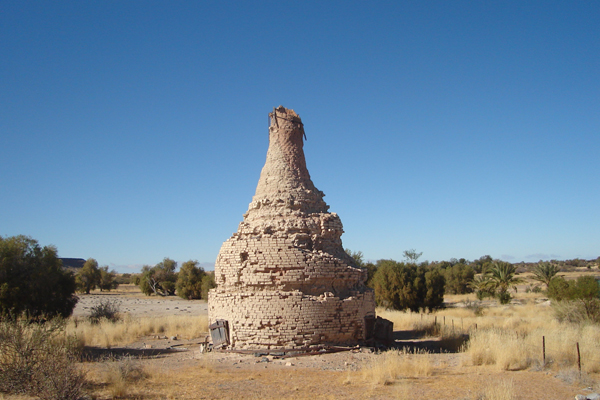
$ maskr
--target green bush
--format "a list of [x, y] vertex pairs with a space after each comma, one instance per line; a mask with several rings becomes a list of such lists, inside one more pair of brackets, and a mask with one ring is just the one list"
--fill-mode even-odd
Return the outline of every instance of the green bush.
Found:
[[202, 280], [205, 274], [204, 268], [198, 266], [199, 262], [190, 260], [183, 264], [179, 272], [175, 286], [177, 295], [184, 299], [198, 299], [202, 298]]
[[91, 290], [93, 290], [99, 285], [101, 278], [101, 274], [99, 266], [97, 261], [93, 258], [89, 258], [85, 263], [83, 267], [77, 272], [76, 276], [76, 280], [77, 288], [78, 292], [83, 293], [89, 294]]
[[108, 266], [104, 266], [100, 268], [100, 279], [98, 285], [101, 291], [109, 291], [118, 288], [119, 284], [116, 278], [116, 271], [108, 271]]
[[205, 273], [202, 280], [201, 289], [202, 292], [201, 297], [204, 299], [208, 299], [208, 294], [209, 290], [216, 287], [217, 285], [216, 286], [214, 271], [210, 271]]
[[373, 281], [376, 301], [378, 305], [386, 308], [400, 310], [409, 309], [416, 312], [420, 309], [433, 309], [440, 308], [443, 304], [445, 278], [438, 268], [433, 268], [411, 264], [400, 263], [392, 260], [380, 260]]
[[91, 312], [89, 318], [90, 322], [94, 324], [98, 323], [103, 319], [107, 320], [111, 322], [117, 322], [120, 318], [120, 307], [119, 303], [115, 300], [103, 300], [97, 304], [91, 307]]
[[573, 280], [568, 281], [561, 277], [556, 277], [551, 280], [547, 293], [549, 298], [555, 301], [553, 305], [556, 318], [560, 320], [565, 320], [571, 322], [589, 322], [600, 323], [600, 288], [599, 284], [594, 277], [588, 276], [583, 276]]
[[559, 276], [553, 278], [550, 282], [547, 293], [548, 297], [551, 299], [559, 301], [566, 300], [589, 299], [600, 298], [600, 286], [594, 277], [588, 276], [582, 276], [574, 280], [567, 281], [563, 277]]
[[470, 287], [470, 283], [474, 280], [475, 272], [471, 266], [459, 263], [445, 269], [444, 272], [446, 285], [445, 292], [452, 294], [463, 294], [470, 293], [474, 290]]
[[176, 288], [177, 273], [175, 271], [177, 264], [175, 261], [168, 258], [165, 258], [162, 262], [152, 267], [146, 265], [142, 267], [141, 275], [138, 284], [142, 292], [147, 295], [155, 294], [165, 296], [175, 294]]
[[72, 273], [63, 269], [61, 260], [58, 259], [56, 247], [50, 246], [40, 247], [37, 241], [29, 237], [17, 236], [4, 238], [0, 237], [0, 318], [10, 316], [18, 316], [25, 312], [31, 318], [51, 317], [58, 316], [66, 317], [70, 316], [78, 300], [75, 294], [75, 279]]

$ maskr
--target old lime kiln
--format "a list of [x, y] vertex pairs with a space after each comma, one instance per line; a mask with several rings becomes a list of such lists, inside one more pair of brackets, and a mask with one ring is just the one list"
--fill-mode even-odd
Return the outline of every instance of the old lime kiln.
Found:
[[266, 161], [261, 173], [256, 192], [236, 233], [223, 244], [215, 264], [215, 279], [218, 287], [210, 291], [208, 301], [210, 324], [216, 346], [237, 349], [294, 349], [325, 345], [352, 345], [365, 339], [375, 317], [374, 292], [365, 286], [366, 271], [356, 266], [354, 260], [345, 253], [341, 243], [342, 224], [337, 214], [328, 212], [329, 207], [323, 200], [324, 194], [314, 186], [307, 169], [303, 150], [304, 128], [300, 118], [294, 111], [281, 106], [270, 112], [269, 145]]

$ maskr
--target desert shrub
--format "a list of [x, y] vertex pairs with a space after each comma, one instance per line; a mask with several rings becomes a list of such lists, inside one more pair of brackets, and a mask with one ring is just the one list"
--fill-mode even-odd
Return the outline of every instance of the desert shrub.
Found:
[[444, 272], [446, 285], [445, 292], [451, 294], [462, 294], [471, 293], [473, 290], [469, 284], [474, 280], [475, 272], [471, 266], [459, 263], [445, 269]]
[[445, 281], [444, 276], [438, 268], [401, 263], [391, 260], [380, 260], [373, 281], [375, 296], [377, 304], [383, 307], [398, 310], [409, 309], [415, 313], [421, 309], [427, 309], [432, 310], [443, 306], [444, 287]]
[[109, 300], [103, 300], [97, 304], [91, 307], [90, 306], [91, 312], [89, 318], [90, 322], [95, 324], [99, 323], [102, 318], [111, 322], [115, 322], [119, 320], [120, 305], [117, 301]]
[[577, 322], [587, 322], [600, 323], [600, 287], [597, 281], [592, 276], [582, 276], [574, 280], [568, 281], [561, 277], [556, 277], [552, 279], [548, 288], [548, 297], [556, 301], [552, 304], [555, 316], [559, 321]]
[[101, 274], [99, 266], [97, 261], [93, 258], [89, 258], [85, 263], [83, 267], [77, 272], [76, 277], [76, 283], [78, 292], [83, 293], [89, 294], [91, 290], [93, 290], [99, 285], [101, 278]]
[[370, 382], [383, 385], [389, 385], [401, 377], [432, 376], [434, 369], [433, 359], [429, 353], [425, 351], [412, 351], [404, 349], [402, 350], [389, 350], [374, 357], [371, 363], [367, 364], [362, 370], [363, 378]]
[[547, 294], [550, 299], [558, 301], [564, 300], [568, 300], [570, 297], [569, 290], [570, 286], [568, 282], [561, 276], [557, 276], [552, 279], [548, 285]]
[[600, 323], [600, 299], [577, 299], [579, 300], [567, 301], [560, 301], [552, 304], [554, 315], [559, 322], [583, 323], [587, 322], [596, 323]]
[[40, 247], [37, 241], [29, 237], [17, 236], [4, 238], [0, 236], [0, 318], [6, 318], [11, 315], [16, 316], [27, 313], [30, 318], [52, 317], [57, 316], [68, 317], [72, 312], [78, 299], [75, 295], [75, 280], [72, 273], [62, 268], [62, 262], [57, 256], [57, 249], [52, 246]]
[[109, 390], [113, 397], [123, 397], [128, 394], [128, 390], [131, 384], [140, 381], [149, 377], [149, 375], [139, 361], [131, 357], [127, 357], [119, 359], [111, 359], [105, 362], [105, 379], [109, 386]]
[[201, 298], [206, 299], [208, 299], [208, 294], [209, 290], [216, 287], [217, 286], [215, 280], [214, 271], [209, 271], [204, 275], [202, 279], [201, 290], [202, 291]]
[[116, 274], [115, 276], [115, 280], [119, 285], [126, 284], [134, 283], [132, 278], [134, 274], [127, 273], [124, 273], [120, 274]]
[[155, 294], [165, 296], [175, 294], [176, 288], [177, 273], [175, 271], [177, 264], [175, 261], [168, 258], [164, 258], [163, 261], [152, 267], [146, 265], [142, 267], [141, 275], [138, 284], [143, 293], [147, 295]]
[[184, 263], [179, 271], [176, 283], [176, 292], [179, 297], [186, 299], [198, 299], [203, 298], [202, 293], [202, 280], [205, 275], [205, 272], [203, 268], [198, 266], [198, 261], [193, 261], [191, 260]]
[[23, 319], [8, 319], [0, 322], [0, 392], [15, 394], [24, 394], [35, 395], [42, 399], [79, 399], [82, 395], [82, 388], [86, 381], [84, 373], [77, 369], [75, 363], [78, 356], [78, 352], [75, 339], [64, 334], [65, 323], [61, 320], [55, 319], [43, 323], [31, 323]]
[[116, 278], [116, 271], [108, 271], [108, 266], [104, 266], [100, 268], [100, 278], [98, 283], [98, 287], [99, 287], [101, 291], [109, 291], [118, 288], [119, 284]]

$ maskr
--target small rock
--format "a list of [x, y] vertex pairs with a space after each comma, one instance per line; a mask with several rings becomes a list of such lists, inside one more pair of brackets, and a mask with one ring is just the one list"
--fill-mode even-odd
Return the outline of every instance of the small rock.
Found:
[[284, 365], [290, 367], [294, 365], [290, 362], [288, 362]]
[[600, 400], [600, 394], [596, 393], [592, 393], [592, 394], [587, 395], [587, 400]]
[[575, 396], [575, 400], [587, 400], [587, 397], [584, 395], [579, 394]]
[[169, 339], [171, 340], [175, 340], [173, 341], [177, 340], [177, 336], [173, 336]]
[[153, 346], [149, 344], [145, 344], [144, 347], [144, 348], [149, 349], [151, 349]]

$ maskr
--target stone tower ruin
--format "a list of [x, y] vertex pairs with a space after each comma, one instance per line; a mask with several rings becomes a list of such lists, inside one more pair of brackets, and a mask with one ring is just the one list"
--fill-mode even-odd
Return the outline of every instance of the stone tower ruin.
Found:
[[304, 128], [300, 118], [294, 111], [281, 106], [270, 112], [269, 145], [266, 161], [261, 173], [256, 192], [235, 234], [223, 244], [215, 264], [215, 279], [218, 287], [210, 291], [208, 302], [211, 332], [218, 330], [218, 345], [236, 349], [295, 349], [323, 345], [351, 345], [366, 339], [375, 317], [374, 292], [365, 286], [366, 270], [357, 267], [353, 259], [345, 253], [341, 243], [342, 224], [337, 214], [328, 212], [329, 207], [323, 200], [324, 194], [314, 186], [307, 169], [303, 150]]

